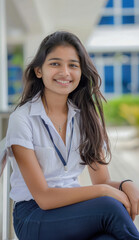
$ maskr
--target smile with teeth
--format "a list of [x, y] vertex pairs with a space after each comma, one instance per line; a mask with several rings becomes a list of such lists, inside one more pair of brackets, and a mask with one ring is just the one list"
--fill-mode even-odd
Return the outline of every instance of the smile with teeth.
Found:
[[56, 82], [63, 84], [68, 84], [72, 81], [70, 80], [57, 80], [55, 79]]

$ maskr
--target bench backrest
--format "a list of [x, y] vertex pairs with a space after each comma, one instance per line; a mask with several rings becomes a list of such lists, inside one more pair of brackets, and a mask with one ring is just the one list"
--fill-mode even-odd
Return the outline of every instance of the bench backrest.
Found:
[[0, 142], [0, 178], [2, 174], [5, 166], [6, 164], [6, 150], [5, 146], [6, 138], [5, 138], [1, 141]]
[[6, 150], [5, 146], [6, 138], [4, 138], [4, 139], [0, 141], [0, 176], [2, 181], [3, 189], [3, 193], [2, 195], [3, 199], [2, 203], [3, 202], [2, 210], [3, 214], [2, 227], [2, 240], [9, 239], [11, 239], [11, 229], [13, 228], [11, 224], [12, 224], [11, 211], [11, 206], [12, 208], [10, 197], [9, 199], [10, 185], [10, 173], [11, 175], [10, 166], [10, 161], [7, 162], [6, 157]]

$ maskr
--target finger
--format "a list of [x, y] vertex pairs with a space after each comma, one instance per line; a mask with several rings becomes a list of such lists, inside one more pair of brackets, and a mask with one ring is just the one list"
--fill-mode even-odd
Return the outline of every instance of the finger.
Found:
[[133, 213], [131, 217], [134, 222], [136, 215], [134, 214]]
[[139, 200], [138, 203], [138, 209], [137, 213], [139, 216]]
[[129, 201], [126, 201], [125, 204], [126, 209], [128, 212], [131, 217], [131, 205]]
[[131, 211], [130, 207], [126, 207], [126, 209], [128, 212], [131, 217]]
[[137, 202], [132, 202], [131, 209], [131, 216], [133, 216], [132, 220], [134, 218], [135, 220], [135, 217], [138, 213], [138, 206]]
[[131, 206], [129, 204], [125, 203], [123, 204], [130, 216], [131, 216]]
[[122, 192], [122, 199], [123, 201], [122, 202], [130, 216], [131, 216], [131, 204], [127, 196]]

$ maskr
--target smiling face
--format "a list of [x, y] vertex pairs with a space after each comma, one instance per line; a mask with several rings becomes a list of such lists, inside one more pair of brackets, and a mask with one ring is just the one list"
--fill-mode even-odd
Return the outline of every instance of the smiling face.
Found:
[[58, 46], [53, 49], [47, 56], [41, 68], [39, 67], [35, 68], [35, 72], [37, 77], [42, 79], [45, 86], [45, 91], [46, 95], [49, 91], [49, 95], [50, 93], [64, 95], [68, 96], [78, 85], [80, 81], [81, 76], [81, 72], [80, 61], [76, 51], [74, 47], [70, 45], [61, 45], [63, 46]]

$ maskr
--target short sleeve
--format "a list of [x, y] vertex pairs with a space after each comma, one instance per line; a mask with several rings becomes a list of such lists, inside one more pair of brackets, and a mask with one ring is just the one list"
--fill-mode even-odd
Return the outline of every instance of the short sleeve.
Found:
[[6, 147], [8, 148], [15, 144], [15, 145], [19, 145], [30, 149], [34, 149], [33, 143], [32, 130], [31, 123], [28, 116], [21, 111], [16, 111], [12, 113], [9, 119], [8, 128], [6, 136]]

